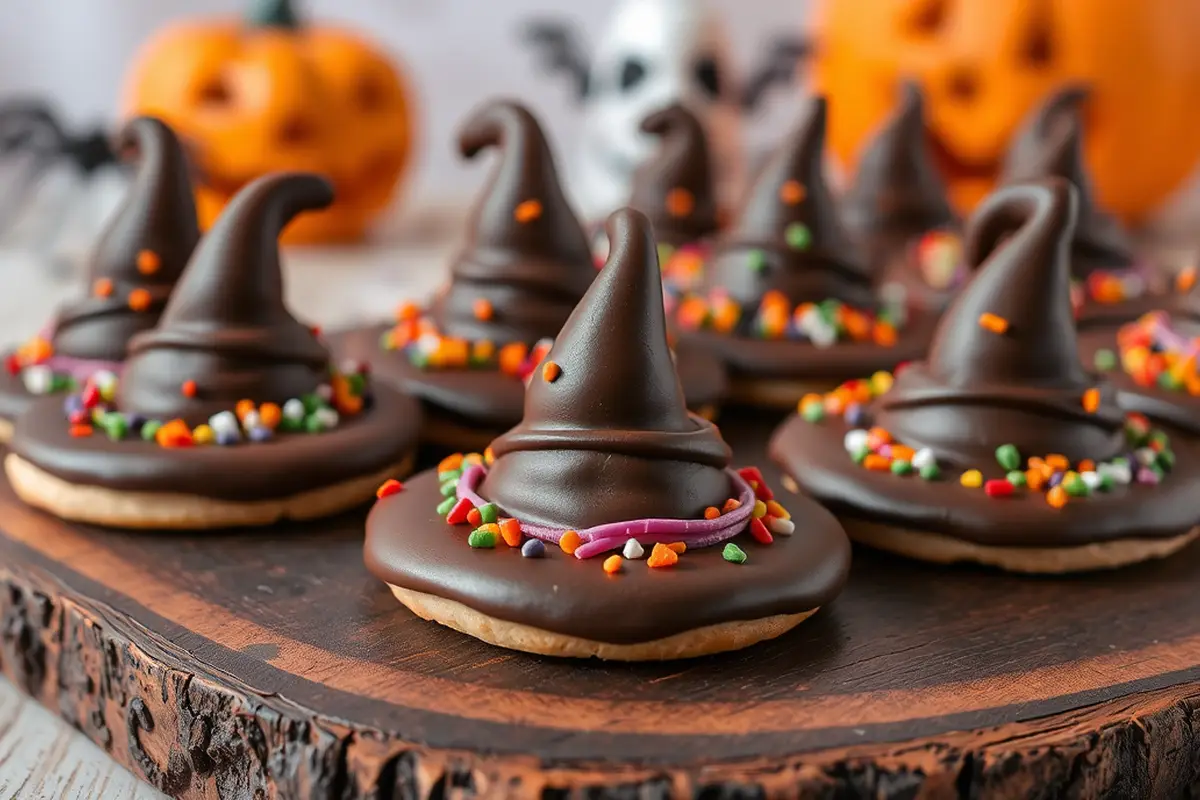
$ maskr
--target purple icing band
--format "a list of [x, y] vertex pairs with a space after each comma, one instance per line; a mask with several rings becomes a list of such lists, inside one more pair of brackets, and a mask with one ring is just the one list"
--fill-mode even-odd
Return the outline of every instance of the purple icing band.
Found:
[[107, 370], [119, 375], [122, 366], [121, 362], [82, 359], [65, 356], [52, 356], [44, 362], [55, 372], [67, 373], [80, 382], [85, 381], [92, 375], [100, 371]]
[[[711, 520], [647, 519], [624, 522], [608, 523], [577, 531], [583, 544], [574, 552], [577, 558], [584, 559], [623, 547], [628, 538], [634, 537], [643, 543], [668, 543], [682, 541], [693, 547], [710, 546], [732, 538], [743, 529], [752, 514], [755, 501], [754, 491], [742, 477], [732, 470], [726, 469], [726, 473], [737, 488], [740, 507]], [[456, 499], [467, 499], [477, 508], [488, 503], [475, 492], [488, 471], [481, 464], [466, 469], [459, 479], [456, 489]], [[540, 540], [557, 544], [566, 530], [522, 523], [522, 532]]]

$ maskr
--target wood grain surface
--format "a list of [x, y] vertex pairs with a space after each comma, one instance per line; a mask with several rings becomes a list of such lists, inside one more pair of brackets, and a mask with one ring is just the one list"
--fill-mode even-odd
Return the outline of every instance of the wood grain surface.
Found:
[[[196, 797], [428, 797], [448, 795], [743, 796], [786, 794], [806, 797], [1181, 796], [1200, 780], [1200, 745], [1192, 731], [1200, 697], [1200, 550], [1115, 574], [1032, 580], [979, 570], [926, 567], [860, 551], [846, 593], [792, 634], [740, 653], [681, 663], [636, 666], [558, 661], [501, 651], [410, 616], [361, 565], [362, 514], [266, 531], [155, 536], [66, 525], [22, 506], [0, 487], [0, 671], [144, 779], [169, 795]], [[742, 462], [758, 461], [772, 420], [725, 417], [725, 428]]]

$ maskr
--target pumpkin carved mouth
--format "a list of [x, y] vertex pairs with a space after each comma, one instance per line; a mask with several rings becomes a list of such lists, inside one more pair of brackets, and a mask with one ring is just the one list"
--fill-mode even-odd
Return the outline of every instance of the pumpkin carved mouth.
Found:
[[955, 152], [951, 145], [932, 128], [926, 127], [926, 137], [932, 154], [938, 167], [944, 178], [952, 182], [963, 181], [984, 181], [993, 182], [999, 174], [1002, 160], [998, 157], [983, 161], [966, 159]]

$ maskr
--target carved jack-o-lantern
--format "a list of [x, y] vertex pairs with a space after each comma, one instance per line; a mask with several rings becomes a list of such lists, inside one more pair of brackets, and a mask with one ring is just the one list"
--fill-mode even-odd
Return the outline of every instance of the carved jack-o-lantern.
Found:
[[188, 145], [195, 161], [198, 207], [202, 224], [207, 228], [238, 189], [260, 175], [275, 171], [301, 171], [325, 174], [335, 184], [336, 202], [326, 211], [301, 216], [287, 229], [287, 241], [328, 241], [359, 237], [371, 219], [389, 204], [395, 185], [409, 164], [413, 134], [411, 99], [393, 63], [371, 44], [354, 34], [320, 25], [303, 26], [286, 0], [263, 0], [245, 22], [220, 20], [186, 23], [159, 33], [136, 59], [130, 75], [127, 100], [130, 113], [155, 115], [168, 122]]
[[1200, 2], [1183, 0], [826, 0], [818, 25], [817, 89], [830, 97], [830, 144], [840, 159], [852, 166], [863, 144], [894, 108], [898, 83], [908, 77], [919, 79], [924, 89], [931, 143], [961, 211], [966, 211], [991, 189], [1011, 138], [1024, 116], [1052, 91], [1069, 81], [1089, 86], [1085, 134], [1087, 158], [1102, 203], [1129, 221], [1149, 214], [1190, 175], [1200, 156], [1200, 51], [1195, 39], [1200, 27]]

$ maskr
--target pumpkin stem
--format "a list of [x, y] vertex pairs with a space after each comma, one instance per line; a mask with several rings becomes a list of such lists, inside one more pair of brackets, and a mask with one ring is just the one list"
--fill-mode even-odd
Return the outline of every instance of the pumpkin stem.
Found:
[[252, 0], [250, 7], [246, 16], [246, 23], [252, 27], [270, 27], [288, 30], [296, 30], [302, 27], [302, 21], [295, 9], [291, 0]]

